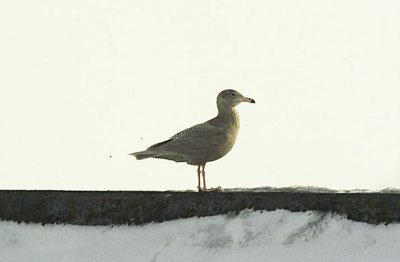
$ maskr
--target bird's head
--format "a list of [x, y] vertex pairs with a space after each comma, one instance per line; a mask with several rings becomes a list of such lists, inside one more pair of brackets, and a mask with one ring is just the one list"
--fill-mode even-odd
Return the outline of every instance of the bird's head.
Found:
[[251, 98], [245, 97], [237, 91], [232, 89], [228, 89], [219, 93], [218, 97], [217, 98], [217, 103], [219, 106], [230, 107], [234, 107], [240, 103], [243, 102], [255, 103], [255, 100]]

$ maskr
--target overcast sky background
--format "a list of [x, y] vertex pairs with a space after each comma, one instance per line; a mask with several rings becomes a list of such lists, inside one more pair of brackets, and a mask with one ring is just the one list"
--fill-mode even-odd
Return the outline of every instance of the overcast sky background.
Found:
[[400, 186], [400, 1], [323, 1], [317, 0], [245, 1], [27, 1], [4, 1], [0, 5], [0, 189], [128, 190], [174, 190], [197, 189], [196, 167], [157, 159], [139, 161], [127, 155], [168, 138], [184, 128], [208, 120], [216, 115], [216, 96], [223, 89], [232, 88], [256, 100], [256, 104], [242, 104], [237, 107], [241, 117], [241, 127], [236, 145], [226, 157], [206, 165], [208, 186], [241, 187], [310, 185], [338, 189], [368, 188], [373, 190]]

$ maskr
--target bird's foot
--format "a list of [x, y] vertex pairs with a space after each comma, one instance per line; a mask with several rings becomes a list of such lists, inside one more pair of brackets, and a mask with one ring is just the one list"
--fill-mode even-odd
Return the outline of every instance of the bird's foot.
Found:
[[209, 189], [205, 188], [198, 188], [198, 192], [222, 192], [222, 188], [219, 186], [215, 188], [207, 188]]

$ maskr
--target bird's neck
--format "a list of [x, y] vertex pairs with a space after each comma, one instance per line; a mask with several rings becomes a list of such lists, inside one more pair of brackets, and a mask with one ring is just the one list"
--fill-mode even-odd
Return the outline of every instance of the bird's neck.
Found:
[[229, 123], [234, 125], [238, 127], [239, 125], [239, 116], [235, 108], [233, 107], [218, 107], [218, 118], [222, 120], [226, 123]]

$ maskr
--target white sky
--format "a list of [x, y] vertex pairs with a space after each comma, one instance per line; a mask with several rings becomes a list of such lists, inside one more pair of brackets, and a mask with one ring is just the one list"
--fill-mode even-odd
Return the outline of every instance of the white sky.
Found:
[[232, 88], [256, 100], [257, 104], [244, 104], [237, 106], [241, 117], [241, 128], [236, 145], [228, 155], [218, 161], [206, 164], [208, 186], [241, 187], [310, 185], [340, 189], [400, 187], [400, 1], [310, 1], [147, 1], [44, 1], [40, 2], [22, 1], [4, 1], [0, 6], [0, 189], [160, 190], [175, 189], [195, 189], [197, 185], [196, 167], [157, 159], [138, 161], [127, 155], [168, 138], [180, 130], [214, 117], [216, 113], [215, 98], [222, 89]]

